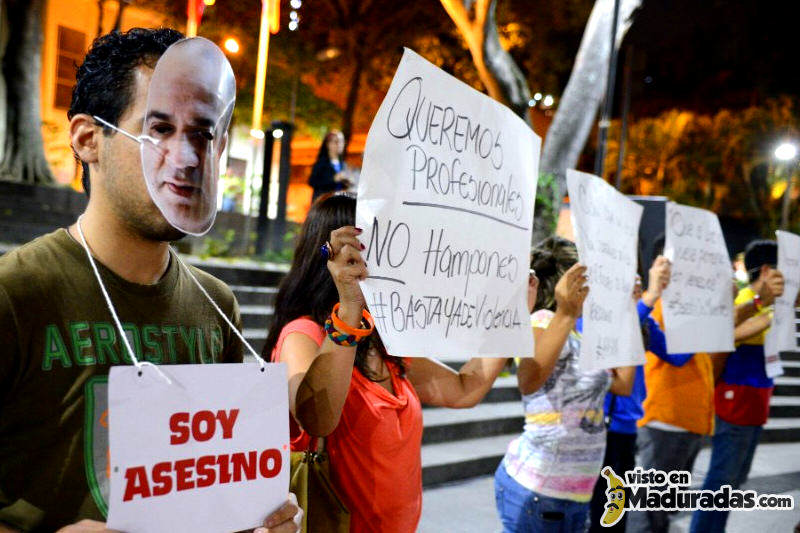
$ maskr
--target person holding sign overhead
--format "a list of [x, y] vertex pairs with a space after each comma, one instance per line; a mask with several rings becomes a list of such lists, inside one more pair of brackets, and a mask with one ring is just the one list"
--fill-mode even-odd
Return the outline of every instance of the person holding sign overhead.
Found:
[[356, 204], [354, 197], [341, 192], [321, 197], [312, 207], [303, 226], [290, 271], [281, 284], [275, 303], [275, 317], [263, 353], [288, 364], [293, 450], [307, 450], [312, 437], [325, 437], [325, 448], [329, 454], [333, 486], [351, 513], [350, 531], [357, 533], [377, 531], [384, 533], [407, 533], [415, 531], [421, 513], [422, 482], [421, 474], [422, 404], [465, 409], [481, 401], [506, 363], [506, 358], [473, 358], [457, 372], [434, 360], [424, 358], [404, 359], [388, 354], [375, 329], [358, 282], [368, 275], [361, 253], [360, 229], [353, 227]]
[[[776, 267], [778, 262], [778, 246], [776, 242], [767, 240], [756, 240], [747, 245], [744, 256], [745, 266], [751, 279], [749, 286], [740, 290], [736, 298], [736, 305], [751, 304], [757, 308], [756, 316], [741, 324], [737, 329], [741, 338], [743, 329], [749, 337], [737, 341], [736, 351], [726, 359], [724, 369], [715, 389], [715, 401], [716, 417], [709, 470], [703, 486], [703, 490], [717, 490], [724, 485], [730, 485], [732, 489], [738, 489], [747, 479], [762, 429], [768, 418], [774, 380], [766, 374], [764, 342], [766, 332], [772, 321], [772, 311], [770, 305], [775, 298], [783, 294], [783, 277]], [[691, 533], [724, 532], [729, 513], [725, 511], [696, 511], [693, 516], [690, 529]], [[769, 295], [765, 302], [763, 295]]]
[[[176, 30], [136, 28], [124, 33], [114, 32], [96, 39], [78, 70], [69, 113], [71, 146], [83, 166], [89, 205], [76, 223], [39, 238], [0, 257], [0, 532], [37, 531], [69, 533], [105, 530], [112, 468], [109, 459], [109, 373], [113, 364], [124, 370], [132, 363], [150, 373], [161, 373], [160, 365], [242, 362], [242, 345], [236, 331], [240, 326], [239, 308], [229, 287], [215, 278], [183, 263], [168, 245], [190, 231], [202, 232], [212, 223], [215, 210], [205, 201], [216, 186], [216, 170], [226, 137], [227, 100], [216, 98], [220, 91], [234, 92], [236, 85], [225, 56], [211, 41], [186, 39]], [[148, 105], [148, 91], [157, 61], [176, 43], [174, 51], [201, 50], [191, 58], [204, 63], [180, 71], [180, 95], [162, 93], [158, 132], [163, 136], [158, 153], [167, 157], [143, 168], [139, 141]], [[262, 532], [287, 533], [296, 531], [297, 506], [289, 502], [263, 520]], [[145, 182], [145, 168], [151, 169], [161, 203], [160, 208]], [[187, 224], [186, 231], [177, 228], [175, 222]]]
[[603, 401], [607, 391], [623, 396], [631, 394], [634, 376], [634, 366], [609, 370], [583, 371], [578, 366], [581, 338], [581, 317], [588, 290], [585, 266], [579, 264], [575, 244], [561, 237], [550, 237], [534, 248], [531, 265], [540, 281], [534, 311], [531, 317], [535, 340], [535, 357], [521, 360], [517, 374], [525, 412], [525, 429], [522, 435], [510, 443], [505, 456], [495, 473], [495, 495], [498, 512], [506, 532], [553, 531], [584, 532], [594, 485], [598, 479], [606, 444], [606, 432], [603, 416]]

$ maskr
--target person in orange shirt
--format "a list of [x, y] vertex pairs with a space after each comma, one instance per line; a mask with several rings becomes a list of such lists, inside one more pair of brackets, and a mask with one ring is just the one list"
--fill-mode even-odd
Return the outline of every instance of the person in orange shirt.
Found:
[[[377, 332], [364, 328], [365, 302], [358, 282], [368, 274], [360, 252], [365, 248], [358, 239], [361, 230], [352, 226], [355, 219], [355, 198], [347, 194], [335, 193], [320, 197], [313, 205], [304, 224], [291, 269], [281, 284], [276, 300], [274, 321], [263, 352], [274, 360], [287, 363], [292, 421], [293, 449], [306, 450], [312, 437], [326, 437], [325, 447], [329, 455], [332, 483], [351, 514], [350, 532], [410, 533], [416, 530], [421, 511], [422, 487], [421, 445], [423, 428], [421, 404], [457, 408], [471, 407], [482, 400], [505, 365], [506, 359], [473, 358], [457, 372], [445, 365], [427, 358], [403, 359], [388, 354]], [[353, 336], [352, 345], [339, 334], [357, 331], [351, 328], [365, 330]], [[536, 291], [536, 277], [529, 277], [529, 300]]]

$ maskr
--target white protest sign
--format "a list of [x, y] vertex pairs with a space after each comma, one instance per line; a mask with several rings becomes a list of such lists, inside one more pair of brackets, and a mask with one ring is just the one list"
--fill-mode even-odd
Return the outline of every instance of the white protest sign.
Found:
[[568, 169], [567, 180], [572, 220], [580, 262], [587, 266], [589, 293], [583, 305], [583, 327], [580, 358], [581, 368], [590, 370], [644, 364], [645, 358], [636, 304], [633, 298], [633, 289], [637, 272], [637, 259], [638, 231], [643, 208], [594, 175]]
[[532, 220], [541, 140], [509, 109], [450, 76], [407, 48], [388, 92], [372, 123], [366, 143], [358, 196], [356, 225], [365, 231], [361, 238], [370, 277], [361, 284], [369, 309], [389, 353], [405, 356], [502, 357], [532, 354], [532, 337], [526, 300]]
[[666, 342], [668, 353], [723, 352], [734, 352], [734, 309], [732, 289], [733, 271], [721, 227], [717, 215], [706, 210], [668, 202], [666, 209], [666, 230], [664, 254], [672, 263], [670, 283], [662, 294], [662, 303]]
[[264, 372], [252, 364], [216, 364], [212, 365], [166, 365], [158, 367], [171, 381], [171, 385], [151, 367], [142, 367], [142, 376], [134, 366], [111, 367], [109, 378], [109, 441], [110, 487], [108, 527], [128, 533], [146, 532], [150, 533], [183, 531], [202, 532], [235, 531], [260, 526], [265, 518], [287, 501], [290, 465], [289, 449], [287, 372], [285, 364], [267, 364]]
[[800, 285], [800, 236], [789, 232], [779, 230], [776, 233], [778, 245], [778, 260], [777, 269], [784, 275], [784, 293], [774, 301], [774, 313], [771, 326], [765, 337], [765, 369], [768, 377], [774, 377], [784, 374], [779, 354], [782, 351], [798, 351], [795, 321], [795, 303]]

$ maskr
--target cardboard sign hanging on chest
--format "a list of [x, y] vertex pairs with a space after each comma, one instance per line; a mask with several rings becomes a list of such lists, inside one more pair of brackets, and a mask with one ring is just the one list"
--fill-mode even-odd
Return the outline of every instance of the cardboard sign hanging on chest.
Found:
[[109, 378], [109, 427], [110, 489], [108, 527], [129, 533], [186, 531], [201, 532], [235, 531], [259, 526], [268, 515], [279, 508], [287, 499], [290, 467], [289, 450], [287, 372], [284, 364], [267, 364], [263, 372], [254, 364], [218, 364], [214, 365], [170, 365], [158, 367], [171, 381], [171, 385], [153, 368], [127, 366], [112, 367]]

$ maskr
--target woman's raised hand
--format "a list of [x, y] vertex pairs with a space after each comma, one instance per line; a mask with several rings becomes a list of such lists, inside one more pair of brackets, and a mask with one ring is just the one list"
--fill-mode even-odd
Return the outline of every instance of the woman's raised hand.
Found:
[[557, 310], [564, 313], [573, 318], [579, 318], [582, 312], [583, 303], [590, 289], [586, 284], [588, 279], [585, 274], [588, 267], [577, 263], [567, 270], [558, 282], [555, 288], [555, 295]]
[[366, 262], [362, 259], [361, 252], [365, 247], [356, 237], [362, 233], [361, 229], [350, 226], [345, 226], [334, 230], [331, 234], [329, 243], [330, 247], [327, 265], [337, 289], [340, 303], [339, 315], [344, 321], [356, 326], [360, 323], [362, 310], [365, 306], [364, 298], [358, 282], [367, 277]]

